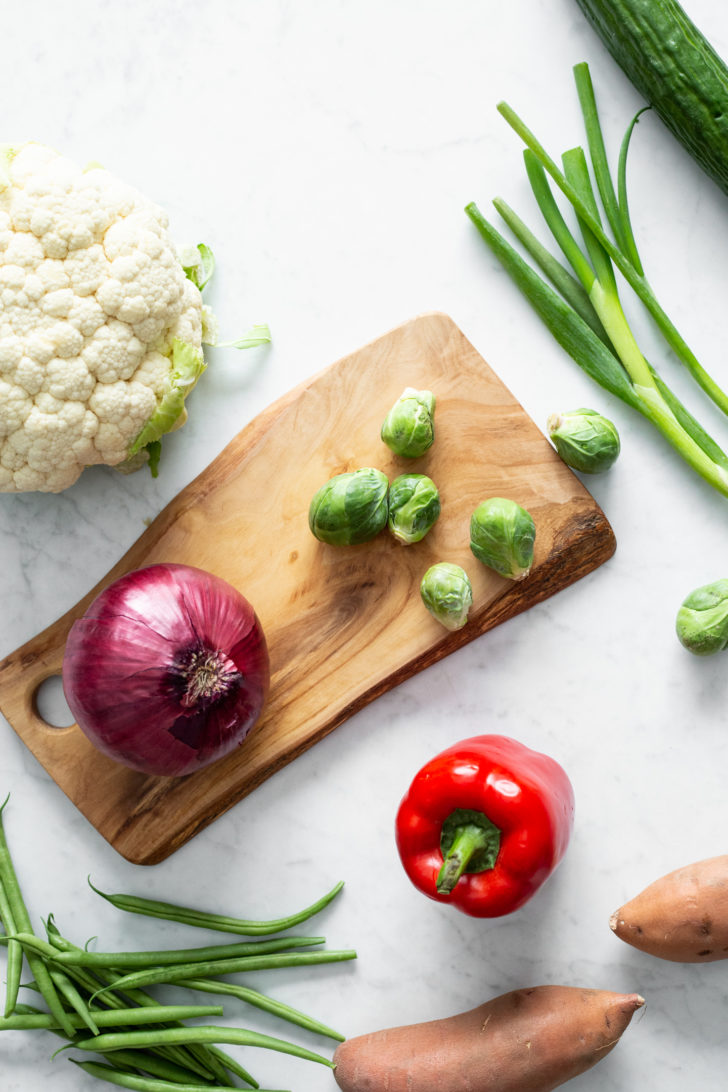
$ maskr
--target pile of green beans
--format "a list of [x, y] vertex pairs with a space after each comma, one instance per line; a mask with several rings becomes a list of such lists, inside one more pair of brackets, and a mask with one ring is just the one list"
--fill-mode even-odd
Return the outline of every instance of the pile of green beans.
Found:
[[[7, 800], [0, 807], [0, 918], [4, 931], [0, 943], [7, 951], [5, 1006], [0, 1031], [47, 1030], [66, 1040], [56, 1054], [72, 1049], [100, 1054], [102, 1061], [70, 1058], [85, 1073], [118, 1087], [147, 1092], [210, 1092], [244, 1086], [264, 1092], [245, 1067], [219, 1047], [220, 1043], [274, 1050], [334, 1068], [329, 1058], [294, 1043], [244, 1028], [204, 1024], [188, 1025], [185, 1020], [223, 1016], [220, 1004], [161, 1004], [146, 988], [161, 985], [234, 998], [316, 1034], [341, 1042], [345, 1037], [327, 1025], [249, 986], [220, 980], [223, 975], [281, 967], [304, 966], [355, 959], [354, 950], [326, 950], [324, 936], [279, 935], [314, 916], [337, 897], [343, 882], [306, 908], [289, 916], [265, 922], [234, 918], [131, 895], [104, 893], [88, 882], [96, 893], [122, 911], [220, 932], [266, 939], [165, 950], [107, 952], [86, 950], [63, 937], [51, 914], [45, 923], [45, 939], [34, 933], [6, 840], [3, 813]], [[42, 997], [46, 1010], [18, 1002], [23, 966], [26, 960], [33, 979], [24, 985]]]

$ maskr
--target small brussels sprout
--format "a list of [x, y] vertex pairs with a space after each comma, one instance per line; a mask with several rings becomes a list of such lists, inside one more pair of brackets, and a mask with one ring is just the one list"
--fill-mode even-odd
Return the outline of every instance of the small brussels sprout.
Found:
[[381, 471], [371, 468], [364, 468], [340, 474], [332, 478], [319, 489], [312, 499], [309, 508], [309, 526], [316, 539], [331, 545], [355, 545], [371, 540], [386, 526], [388, 513], [388, 479]]
[[503, 576], [516, 580], [523, 579], [528, 575], [533, 561], [535, 533], [534, 521], [526, 510], [510, 499], [494, 497], [481, 503], [472, 514], [470, 525], [470, 547], [475, 557]]
[[396, 455], [408, 457], [417, 457], [422, 455], [434, 442], [434, 423], [435, 397], [433, 393], [426, 390], [420, 391], [407, 387], [389, 412], [381, 427], [381, 439]]
[[684, 647], [694, 654], [703, 656], [722, 651], [728, 647], [728, 579], [721, 579], [695, 590], [684, 600], [677, 614], [676, 625], [677, 636]]
[[441, 509], [439, 493], [433, 481], [427, 476], [420, 474], [403, 474], [394, 479], [389, 489], [389, 504], [388, 527], [392, 534], [403, 544], [412, 544], [421, 541], [438, 519]]
[[446, 562], [440, 562], [428, 568], [421, 582], [420, 592], [423, 603], [436, 620], [450, 630], [458, 630], [466, 624], [473, 600], [471, 584], [466, 572], [458, 565]]
[[549, 435], [559, 455], [568, 466], [583, 473], [597, 473], [605, 471], [613, 465], [620, 452], [620, 438], [615, 425], [605, 417], [594, 410], [584, 408], [564, 413], [551, 415], [546, 423]]

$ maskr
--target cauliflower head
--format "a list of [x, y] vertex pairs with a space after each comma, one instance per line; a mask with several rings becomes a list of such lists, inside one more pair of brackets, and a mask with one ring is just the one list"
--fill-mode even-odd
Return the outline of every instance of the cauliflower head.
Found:
[[183, 269], [168, 232], [168, 219], [163, 209], [98, 165], [83, 169], [47, 146], [30, 143], [17, 147], [0, 147], [0, 492], [61, 491], [74, 483], [85, 467], [100, 463], [129, 469], [146, 459], [163, 434], [185, 422], [184, 400], [205, 367], [202, 351], [203, 306], [200, 289]]

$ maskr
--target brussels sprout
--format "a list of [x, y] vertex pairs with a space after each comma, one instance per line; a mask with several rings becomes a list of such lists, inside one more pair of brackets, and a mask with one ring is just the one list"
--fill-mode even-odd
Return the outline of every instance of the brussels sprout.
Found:
[[481, 503], [472, 514], [470, 525], [470, 547], [475, 557], [503, 576], [516, 580], [522, 579], [528, 575], [533, 561], [535, 532], [534, 521], [527, 511], [510, 499], [494, 497]]
[[684, 600], [677, 614], [676, 629], [678, 637], [683, 646], [696, 655], [706, 656], [724, 650], [728, 645], [728, 579], [721, 579], [695, 590]]
[[408, 386], [389, 412], [382, 425], [381, 432], [381, 440], [398, 456], [417, 457], [423, 454], [434, 442], [434, 426], [435, 396], [428, 390], [418, 391]]
[[450, 630], [461, 629], [467, 622], [468, 614], [473, 602], [471, 584], [466, 572], [458, 565], [446, 562], [441, 562], [432, 566], [426, 571], [420, 586], [420, 592], [423, 603], [436, 620]]
[[441, 508], [438, 490], [433, 481], [427, 476], [420, 474], [403, 474], [394, 479], [389, 489], [389, 506], [388, 527], [392, 534], [404, 545], [415, 543], [423, 539], [439, 517]]
[[387, 497], [389, 484], [386, 475], [374, 468], [364, 468], [334, 476], [318, 490], [311, 501], [309, 509], [309, 526], [316, 539], [332, 545], [354, 545], [368, 541], [376, 536], [386, 525], [388, 513]]
[[573, 469], [586, 473], [596, 473], [605, 471], [613, 465], [620, 452], [620, 441], [618, 431], [612, 422], [594, 410], [583, 408], [561, 414], [553, 414], [548, 418], [547, 429], [557, 451], [564, 462]]

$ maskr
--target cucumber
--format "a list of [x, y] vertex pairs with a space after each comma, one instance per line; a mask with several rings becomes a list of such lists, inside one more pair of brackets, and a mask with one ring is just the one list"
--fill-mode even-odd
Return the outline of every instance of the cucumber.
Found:
[[693, 158], [724, 192], [728, 193], [728, 67], [678, 3], [673, 0], [577, 0], [578, 5], [630, 80]]

